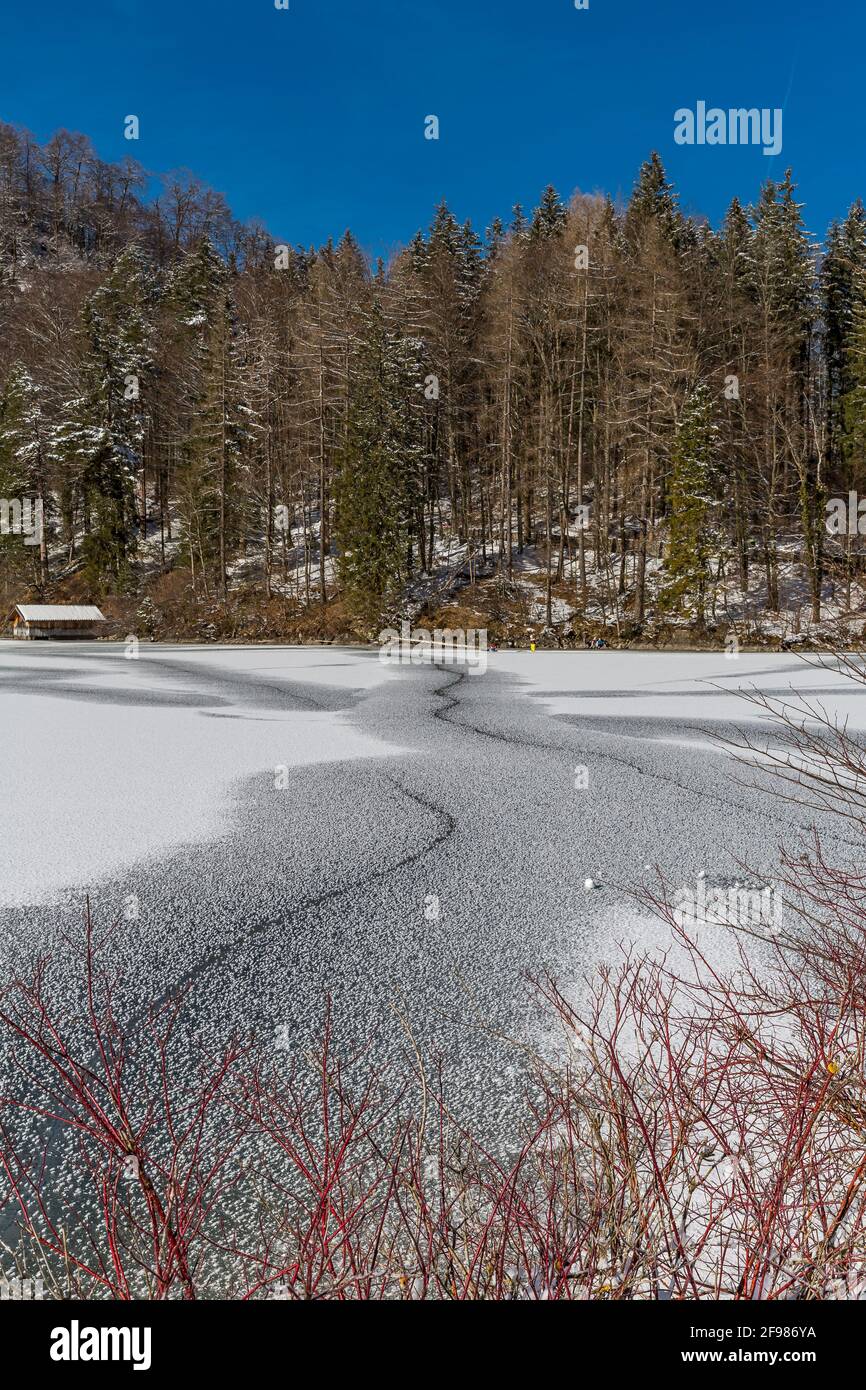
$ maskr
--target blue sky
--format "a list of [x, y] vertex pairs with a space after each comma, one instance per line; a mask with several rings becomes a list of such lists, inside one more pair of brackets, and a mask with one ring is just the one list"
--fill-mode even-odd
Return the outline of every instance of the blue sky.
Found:
[[[628, 195], [640, 162], [657, 147], [686, 208], [718, 220], [734, 193], [750, 202], [763, 179], [793, 165], [808, 224], [817, 235], [866, 188], [866, 149], [861, 76], [866, 20], [855, 0], [821, 6], [812, 0], [590, 0], [589, 11], [575, 11], [574, 0], [292, 0], [286, 12], [263, 0], [42, 0], [5, 7], [0, 20], [0, 116], [46, 138], [59, 127], [85, 132], [105, 159], [132, 153], [151, 171], [187, 167], [225, 194], [238, 218], [260, 218], [278, 238], [310, 245], [351, 226], [369, 252], [386, 255], [429, 222], [433, 206], [443, 197], [481, 230], [519, 200], [531, 209], [544, 185]], [[679, 147], [673, 142], [674, 111], [702, 99], [710, 106], [784, 107], [784, 149], [776, 159], [752, 148]], [[140, 141], [123, 139], [123, 119], [130, 113], [140, 117]], [[442, 122], [439, 142], [424, 140], [424, 118], [433, 113]]]

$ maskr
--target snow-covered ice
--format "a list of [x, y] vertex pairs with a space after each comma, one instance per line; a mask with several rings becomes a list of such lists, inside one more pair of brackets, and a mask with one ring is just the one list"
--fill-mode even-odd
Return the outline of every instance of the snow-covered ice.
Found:
[[368, 1040], [381, 1064], [402, 1059], [407, 1037], [394, 1011], [403, 1011], [421, 1048], [444, 1059], [455, 1107], [490, 1133], [507, 1130], [522, 1072], [505, 1038], [536, 1038], [543, 1024], [525, 980], [547, 968], [575, 983], [627, 941], [664, 948], [665, 926], [636, 905], [635, 893], [662, 876], [671, 887], [736, 878], [743, 863], [771, 881], [780, 843], [793, 843], [803, 812], [743, 783], [743, 774], [712, 741], [713, 724], [754, 729], [759, 713], [736, 693], [751, 684], [782, 698], [795, 688], [864, 728], [862, 689], [794, 657], [635, 653], [491, 652], [486, 675], [470, 681], [460, 669], [382, 666], [375, 651], [352, 649], [142, 647], [137, 662], [107, 644], [35, 648], [0, 645], [0, 716], [5, 735], [0, 832], [7, 939], [37, 945], [53, 928], [74, 922], [86, 887], [100, 921], [116, 916], [131, 895], [138, 915], [126, 939], [127, 988], [146, 998], [179, 982], [189, 982], [198, 1033], [215, 1046], [229, 1025], [272, 1039], [276, 1029], [298, 1049], [317, 1031], [328, 995], [345, 1037]]
[[[255, 774], [272, 784], [277, 768], [382, 756], [398, 751], [350, 726], [341, 714], [295, 700], [287, 682], [348, 687], [370, 686], [387, 677], [387, 670], [374, 660], [337, 661], [335, 652], [247, 649], [143, 649], [141, 660], [125, 659], [123, 646], [33, 648], [9, 642], [0, 644], [0, 725], [4, 732], [0, 780], [1, 904], [46, 902], [64, 889], [83, 887], [142, 859], [159, 856], [185, 843], [213, 837], [225, 829], [229, 812], [228, 789], [238, 780]], [[262, 691], [270, 688], [274, 698], [262, 701]]]
[[866, 683], [859, 685], [831, 666], [818, 666], [818, 658], [783, 654], [742, 653], [729, 660], [724, 653], [601, 651], [580, 652], [522, 651], [505, 649], [489, 655], [490, 668], [511, 673], [542, 698], [550, 713], [676, 721], [730, 721], [739, 723], [765, 717], [742, 698], [752, 689], [781, 700], [804, 695], [821, 702], [838, 718], [849, 720], [850, 729], [866, 730]]

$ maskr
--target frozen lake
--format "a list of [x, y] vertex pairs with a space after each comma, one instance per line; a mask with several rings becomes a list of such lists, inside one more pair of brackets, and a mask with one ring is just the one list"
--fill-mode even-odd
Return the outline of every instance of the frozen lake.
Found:
[[375, 652], [341, 649], [144, 647], [134, 661], [110, 644], [36, 645], [0, 643], [0, 718], [5, 735], [0, 808], [4, 950], [34, 951], [55, 929], [80, 916], [86, 892], [100, 920], [123, 918], [128, 988], [143, 998], [191, 980], [197, 1030], [214, 1041], [230, 1025], [301, 1048], [316, 1030], [328, 995], [344, 1033], [374, 1042], [381, 1058], [402, 1055], [406, 1039], [394, 1011], [403, 1012], [424, 1050], [444, 1056], [454, 1099], [494, 1129], [513, 1101], [515, 1056], [493, 1033], [526, 1038], [539, 1024], [524, 981], [547, 966], [575, 983], [625, 940], [664, 946], [666, 930], [633, 897], [661, 872], [673, 887], [694, 882], [701, 871], [732, 876], [743, 862], [771, 877], [781, 843], [791, 844], [803, 814], [742, 783], [744, 773], [713, 739], [761, 721], [739, 692], [752, 686], [781, 699], [796, 691], [866, 729], [866, 688], [790, 656], [616, 653], [495, 653], [485, 674], [470, 678], [457, 669], [384, 667]]

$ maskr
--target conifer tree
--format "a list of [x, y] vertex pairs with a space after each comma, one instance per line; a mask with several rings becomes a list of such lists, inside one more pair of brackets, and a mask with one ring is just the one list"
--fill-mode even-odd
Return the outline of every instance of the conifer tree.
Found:
[[807, 410], [806, 401], [814, 310], [814, 260], [789, 170], [781, 184], [768, 180], [753, 211], [754, 233], [751, 239], [749, 277], [756, 303], [759, 349], [755, 370], [756, 395], [760, 400], [760, 415], [753, 430], [760, 488], [761, 539], [765, 567], [768, 609], [776, 613], [780, 607], [778, 540], [782, 510], [793, 463], [800, 477], [800, 505], [807, 561], [810, 566], [813, 590], [821, 586], [814, 567], [819, 558], [805, 540], [814, 530], [814, 519], [820, 502], [814, 455], [802, 438], [796, 440]]
[[749, 589], [752, 530], [751, 515], [755, 497], [754, 470], [751, 460], [751, 420], [756, 397], [754, 368], [756, 345], [755, 295], [750, 279], [752, 229], [747, 215], [738, 199], [733, 198], [714, 246], [714, 277], [718, 299], [711, 305], [711, 331], [718, 332], [719, 372], [724, 381], [723, 406], [720, 419], [720, 435], [730, 471], [729, 511], [731, 515], [730, 542], [736, 554], [740, 586], [745, 595]]
[[337, 488], [336, 530], [341, 584], [349, 607], [365, 623], [372, 624], [389, 616], [388, 608], [396, 602], [408, 570], [410, 519], [414, 502], [413, 483], [423, 445], [422, 385], [411, 344], [388, 331], [380, 306], [375, 306], [369, 314], [358, 356], [358, 372], [350, 400], [345, 456]]
[[237, 539], [239, 497], [237, 487], [239, 462], [249, 427], [249, 408], [242, 398], [235, 309], [229, 270], [209, 239], [205, 237], [188, 255], [173, 275], [166, 300], [177, 325], [172, 357], [182, 377], [177, 405], [181, 418], [182, 437], [178, 470], [184, 553], [207, 594], [212, 582], [223, 600], [227, 597], [229, 555]]
[[709, 517], [712, 502], [711, 485], [718, 428], [714, 418], [713, 402], [707, 386], [699, 386], [688, 398], [677, 426], [672, 451], [670, 485], [670, 529], [665, 565], [667, 579], [662, 594], [662, 606], [669, 611], [693, 612], [700, 623], [704, 620], [708, 577]]
[[[0, 397], [0, 493], [9, 514], [3, 517], [8, 532], [0, 536], [0, 550], [6, 567], [17, 571], [26, 567], [28, 555], [36, 563], [38, 583], [43, 586], [48, 580], [48, 491], [46, 479], [47, 449], [40, 393], [28, 370], [20, 362], [13, 365]], [[10, 523], [17, 509], [27, 508], [31, 534], [13, 530]]]
[[563, 231], [567, 220], [567, 212], [561, 201], [555, 188], [550, 184], [544, 191], [539, 205], [534, 214], [530, 230], [530, 235], [535, 238], [543, 238], [557, 235]]
[[847, 387], [842, 403], [845, 452], [852, 488], [866, 480], [866, 269], [860, 269], [854, 275], [851, 288], [852, 309], [844, 360], [843, 378]]
[[86, 300], [82, 317], [82, 355], [78, 393], [65, 403], [64, 416], [53, 432], [52, 446], [54, 453], [71, 464], [80, 491], [87, 528], [83, 548], [88, 577], [97, 590], [111, 581], [123, 588], [128, 581], [130, 560], [136, 545], [135, 483], [142, 461], [146, 403], [145, 384], [152, 360], [151, 329], [155, 290], [147, 260], [135, 245], [120, 255], [103, 285]]
[[666, 243], [677, 247], [682, 234], [682, 217], [673, 187], [668, 180], [660, 157], [655, 150], [641, 168], [629, 204], [625, 219], [623, 232], [626, 242], [633, 246], [640, 242], [648, 223], [652, 223]]
[[853, 361], [851, 353], [856, 313], [862, 302], [863, 286], [866, 275], [866, 211], [861, 200], [857, 198], [842, 223], [834, 222], [828, 231], [826, 251], [821, 268], [820, 280], [823, 326], [823, 341], [828, 387], [828, 448], [831, 464], [842, 466], [850, 476], [846, 451], [847, 437], [844, 418], [845, 402], [855, 384], [851, 372]]

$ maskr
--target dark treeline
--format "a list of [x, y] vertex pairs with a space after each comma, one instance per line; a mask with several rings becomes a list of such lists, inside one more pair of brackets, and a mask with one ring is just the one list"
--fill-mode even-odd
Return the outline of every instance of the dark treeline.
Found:
[[[826, 500], [863, 485], [866, 442], [866, 214], [859, 200], [817, 249], [806, 230], [791, 178], [765, 184], [751, 209], [734, 200], [719, 230], [683, 216], [657, 155], [643, 166], [627, 206], [579, 193], [567, 204], [549, 187], [531, 216], [516, 207], [507, 226], [497, 220], [482, 237], [443, 206], [389, 266], [371, 266], [350, 233], [316, 251], [279, 245], [261, 228], [236, 224], [222, 198], [186, 174], [167, 177], [155, 198], [139, 165], [101, 162], [84, 137], [61, 132], [42, 147], [11, 126], [0, 126], [0, 497], [41, 499], [47, 524], [41, 546], [9, 533], [0, 542], [5, 598], [25, 584], [44, 594], [71, 572], [81, 573], [94, 595], [136, 592], [146, 568], [182, 571], [200, 599], [230, 604], [241, 586], [311, 604], [339, 601], [365, 625], [398, 608], [409, 584], [440, 566], [448, 549], [506, 581], [528, 546], [546, 563], [547, 611], [565, 584], [578, 611], [599, 597], [641, 625], [655, 610], [701, 618], [719, 584], [761, 593], [768, 611], [779, 610], [782, 558], [794, 553], [818, 620], [827, 569], [848, 593], [857, 571], [856, 541], [826, 535]], [[648, 577], [660, 556], [663, 576], [654, 589]]]

